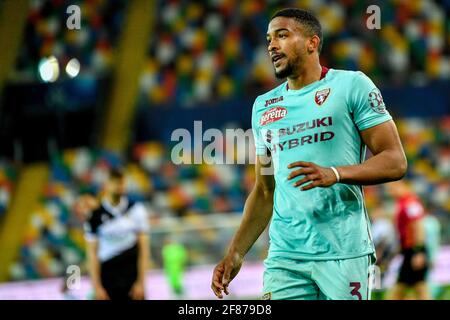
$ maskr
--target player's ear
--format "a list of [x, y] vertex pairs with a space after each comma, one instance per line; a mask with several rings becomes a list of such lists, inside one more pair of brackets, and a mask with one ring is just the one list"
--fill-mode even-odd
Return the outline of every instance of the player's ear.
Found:
[[308, 53], [313, 53], [314, 51], [318, 51], [320, 43], [320, 39], [317, 35], [313, 35], [309, 40], [307, 50], [308, 48]]

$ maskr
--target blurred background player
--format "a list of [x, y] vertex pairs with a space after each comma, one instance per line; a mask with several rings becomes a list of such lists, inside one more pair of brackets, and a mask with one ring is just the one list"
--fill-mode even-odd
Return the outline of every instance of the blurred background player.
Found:
[[402, 300], [407, 298], [409, 290], [412, 290], [416, 299], [426, 300], [430, 298], [429, 292], [426, 280], [427, 273], [429, 266], [429, 258], [426, 248], [426, 232], [424, 223], [425, 217], [425, 210], [421, 201], [414, 193], [406, 181], [400, 180], [386, 185], [388, 193], [396, 200], [395, 215], [396, 226], [400, 241], [401, 253], [403, 259], [398, 276], [397, 283], [392, 290], [392, 294], [391, 298], [395, 300]]
[[169, 284], [173, 294], [176, 299], [182, 298], [184, 293], [184, 286], [183, 284], [186, 265], [188, 261], [188, 253], [184, 245], [173, 236], [169, 236], [165, 241], [162, 251], [163, 265], [166, 278]]
[[146, 208], [140, 203], [131, 202], [124, 194], [125, 180], [123, 171], [113, 169], [103, 187], [101, 201], [88, 218], [85, 224], [87, 247], [88, 266], [96, 299], [100, 300], [115, 299], [125, 300], [130, 299], [141, 300], [145, 298], [145, 274], [149, 257], [149, 243], [148, 236], [149, 226]]

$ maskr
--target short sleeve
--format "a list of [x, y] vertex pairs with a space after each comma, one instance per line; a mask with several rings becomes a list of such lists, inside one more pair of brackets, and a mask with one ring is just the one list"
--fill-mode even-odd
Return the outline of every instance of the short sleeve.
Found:
[[391, 120], [392, 118], [386, 108], [381, 92], [369, 78], [363, 72], [356, 72], [355, 76], [354, 76], [350, 90], [350, 96], [349, 103], [350, 111], [353, 115], [353, 118], [357, 127], [361, 131], [380, 124], [387, 121]]
[[149, 215], [148, 214], [146, 209], [144, 205], [140, 203], [138, 203], [133, 206], [132, 211], [133, 220], [135, 221], [137, 231], [140, 233], [146, 233], [150, 231]]
[[254, 139], [255, 148], [255, 152], [256, 156], [263, 156], [267, 154], [267, 148], [264, 142], [264, 141], [260, 127], [256, 118], [256, 99], [252, 110], [252, 131]]

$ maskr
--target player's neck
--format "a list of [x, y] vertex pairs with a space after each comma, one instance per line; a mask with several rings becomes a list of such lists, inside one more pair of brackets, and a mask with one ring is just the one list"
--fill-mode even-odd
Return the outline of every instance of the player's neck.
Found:
[[108, 194], [110, 195], [106, 195], [106, 199], [109, 203], [115, 207], [119, 205], [120, 204], [121, 196], [117, 194]]
[[319, 62], [320, 61], [316, 61], [310, 64], [306, 63], [303, 69], [299, 71], [297, 75], [287, 78], [288, 84], [288, 88], [291, 90], [298, 90], [316, 81], [320, 80], [322, 71], [322, 67]]

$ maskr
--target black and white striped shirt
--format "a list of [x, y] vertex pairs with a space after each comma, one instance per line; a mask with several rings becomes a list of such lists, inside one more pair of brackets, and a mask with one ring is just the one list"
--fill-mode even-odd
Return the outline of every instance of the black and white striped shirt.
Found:
[[143, 203], [138, 203], [130, 202], [126, 197], [122, 197], [118, 205], [114, 206], [106, 200], [102, 200], [100, 207], [92, 212], [90, 218], [84, 223], [85, 237], [86, 241], [98, 241], [98, 256], [101, 263], [105, 262], [117, 256], [131, 248], [137, 244], [137, 237], [139, 233], [148, 233], [150, 228], [147, 213]]

